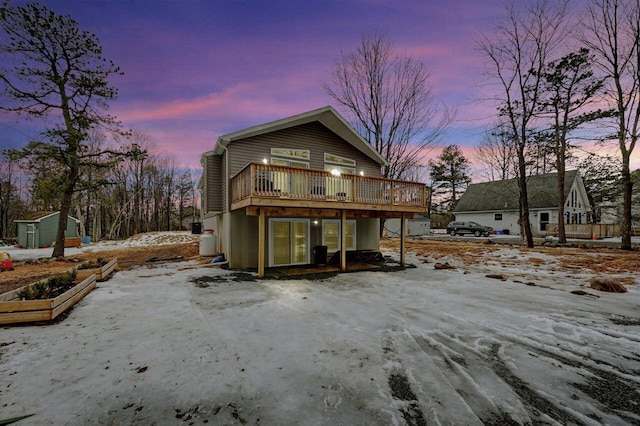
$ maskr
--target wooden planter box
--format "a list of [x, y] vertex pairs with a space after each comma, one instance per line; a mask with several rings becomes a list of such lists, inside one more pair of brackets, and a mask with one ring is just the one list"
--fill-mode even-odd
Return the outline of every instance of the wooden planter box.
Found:
[[106, 264], [101, 267], [97, 268], [85, 269], [77, 269], [77, 279], [82, 280], [94, 273], [97, 281], [105, 281], [108, 277], [115, 269], [117, 265], [117, 258], [114, 258]]
[[52, 320], [75, 304], [96, 287], [96, 276], [91, 274], [66, 292], [52, 299], [30, 300], [19, 300], [18, 296], [18, 292], [27, 286], [0, 295], [0, 324], [9, 324], [39, 321], [48, 321]]
[[66, 237], [65, 240], [65, 248], [78, 247], [82, 246], [81, 245], [81, 237]]

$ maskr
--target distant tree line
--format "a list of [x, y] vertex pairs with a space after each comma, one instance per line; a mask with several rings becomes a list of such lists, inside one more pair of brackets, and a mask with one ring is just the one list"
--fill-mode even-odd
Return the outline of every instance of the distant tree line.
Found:
[[[195, 217], [199, 217], [198, 205], [199, 201], [191, 171], [178, 167], [171, 157], [154, 154], [155, 146], [148, 136], [138, 131], [114, 141], [106, 141], [104, 136], [93, 132], [88, 139], [90, 150], [110, 145], [129, 154], [106, 168], [85, 167], [80, 170], [79, 182], [73, 195], [69, 214], [80, 220], [82, 235], [89, 235], [93, 240], [108, 239], [122, 239], [141, 232], [172, 230], [186, 230]], [[16, 229], [14, 221], [33, 211], [58, 211], [64, 191], [59, 183], [64, 179], [64, 169], [54, 161], [43, 157], [18, 158], [5, 154], [0, 157], [0, 238], [14, 238]], [[95, 156], [98, 161], [108, 153]]]
[[96, 35], [80, 28], [77, 22], [69, 16], [60, 15], [37, 3], [14, 7], [6, 0], [0, 7], [0, 110], [33, 119], [46, 128], [22, 148], [3, 152], [0, 167], [0, 238], [14, 236], [14, 221], [25, 213], [40, 210], [61, 211], [52, 257], [64, 256], [66, 217], [74, 214], [81, 222], [83, 234], [95, 238], [124, 238], [139, 232], [175, 229], [182, 229], [187, 215], [195, 216], [196, 196], [190, 172], [180, 170], [172, 160], [155, 155], [152, 142], [143, 134], [125, 129], [117, 119], [107, 113], [110, 102], [116, 99], [119, 90], [111, 84], [111, 79], [123, 74], [117, 66], [102, 56], [102, 48]]

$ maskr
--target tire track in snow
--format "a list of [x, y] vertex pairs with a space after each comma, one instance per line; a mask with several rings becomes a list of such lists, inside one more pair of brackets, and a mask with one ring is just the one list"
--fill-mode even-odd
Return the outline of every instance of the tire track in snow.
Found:
[[[536, 327], [524, 330], [508, 326], [486, 325], [479, 321], [472, 324], [473, 330], [481, 330], [481, 339], [490, 342], [488, 348], [480, 351], [475, 347], [462, 341], [459, 336], [449, 336], [439, 331], [413, 332], [416, 341], [436, 362], [439, 358], [443, 371], [450, 370], [447, 380], [451, 383], [459, 383], [459, 388], [480, 392], [484, 388], [491, 388], [475, 382], [478, 377], [482, 377], [481, 365], [489, 365], [496, 376], [508, 386], [528, 408], [530, 420], [514, 419], [518, 424], [523, 423], [554, 420], [564, 424], [591, 424], [595, 421], [599, 423], [618, 420], [631, 424], [640, 424], [640, 395], [637, 390], [640, 383], [636, 369], [632, 368], [636, 360], [632, 351], [627, 367], [616, 361], [615, 354], [607, 352], [607, 345], [597, 338], [599, 345], [598, 358], [592, 358], [589, 348], [584, 349], [585, 343], [572, 334], [568, 335]], [[506, 349], [521, 351], [539, 359], [553, 368], [563, 371], [562, 386], [565, 390], [575, 388], [587, 397], [582, 403], [588, 405], [594, 404], [598, 409], [583, 413], [574, 405], [567, 406], [562, 401], [529, 383], [508, 366], [513, 362], [504, 358]], [[616, 339], [610, 339], [612, 347], [619, 346], [621, 336], [630, 350], [637, 337], [632, 333], [605, 333], [596, 326], [593, 331], [601, 338], [612, 334], [621, 335]], [[492, 423], [487, 418], [483, 404], [476, 396], [462, 395], [476, 414], [486, 423]], [[553, 324], [563, 329], [571, 326], [570, 318], [564, 317], [562, 321]], [[584, 378], [584, 382], [567, 380], [567, 373]], [[497, 418], [501, 418], [500, 423], [504, 423], [504, 409], [499, 409]], [[616, 418], [602, 419], [602, 413], [612, 414]], [[533, 337], [522, 336], [532, 330]], [[571, 399], [579, 399], [575, 393]]]
[[383, 356], [387, 361], [386, 368], [389, 370], [387, 374], [387, 381], [391, 394], [395, 401], [399, 411], [406, 424], [410, 426], [425, 426], [428, 424], [426, 420], [419, 401], [412, 388], [407, 372], [398, 356], [394, 341], [391, 334], [387, 333], [383, 338], [383, 343], [382, 348], [383, 352]]

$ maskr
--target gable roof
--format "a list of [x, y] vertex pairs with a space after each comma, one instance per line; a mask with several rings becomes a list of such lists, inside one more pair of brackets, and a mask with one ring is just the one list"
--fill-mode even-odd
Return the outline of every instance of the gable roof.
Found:
[[368, 142], [343, 119], [333, 107], [329, 106], [324, 107], [289, 117], [254, 126], [224, 135], [219, 137], [213, 150], [205, 153], [202, 155], [221, 155], [226, 147], [232, 142], [247, 138], [314, 122], [319, 122], [333, 132], [372, 159], [382, 165], [386, 165], [387, 161], [374, 149], [372, 145]]
[[[19, 219], [13, 221], [15, 222], [39, 222], [44, 219], [54, 215], [59, 214], [59, 211], [36, 211], [38, 212], [31, 213], [24, 216]], [[67, 216], [77, 222], [81, 222], [77, 219], [70, 216]]]
[[[517, 179], [506, 180], [471, 184], [467, 189], [454, 208], [453, 212], [519, 210], [519, 191]], [[527, 189], [530, 209], [557, 207], [558, 203], [557, 192], [557, 172], [543, 175], [535, 175], [527, 177]], [[565, 171], [565, 190], [564, 199], [565, 201], [578, 174], [577, 170]]]

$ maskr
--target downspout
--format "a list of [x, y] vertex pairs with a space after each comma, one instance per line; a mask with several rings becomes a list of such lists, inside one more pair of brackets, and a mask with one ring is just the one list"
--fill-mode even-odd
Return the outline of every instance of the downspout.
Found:
[[[225, 155], [225, 192], [226, 196], [224, 201], [225, 205], [224, 207], [228, 218], [226, 227], [225, 232], [225, 239], [227, 246], [227, 251], [226, 256], [227, 260], [231, 263], [232, 256], [231, 243], [231, 227], [232, 217], [230, 209], [230, 205], [229, 201], [230, 197], [230, 180], [229, 178], [230, 164], [228, 147], [229, 141], [220, 140], [220, 146], [224, 149]], [[219, 246], [221, 252], [223, 251], [221, 246]]]

